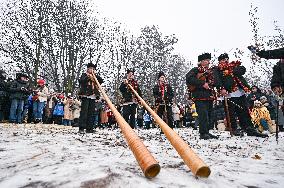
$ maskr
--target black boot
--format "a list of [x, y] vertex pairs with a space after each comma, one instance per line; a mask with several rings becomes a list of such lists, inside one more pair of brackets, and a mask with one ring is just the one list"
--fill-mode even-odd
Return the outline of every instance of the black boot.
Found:
[[210, 133], [208, 133], [209, 136], [214, 139], [218, 139], [219, 137]]
[[200, 134], [200, 139], [202, 139], [207, 140], [213, 138], [208, 134]]
[[253, 128], [247, 128], [246, 131], [247, 135], [250, 136], [262, 137], [263, 138], [270, 137], [268, 135], [257, 132], [257, 130]]
[[94, 133], [94, 130], [92, 129], [86, 129], [86, 133]]
[[79, 128], [79, 129], [78, 133], [83, 134], [84, 134], [84, 129], [83, 128]]
[[237, 130], [233, 130], [232, 132], [234, 136], [240, 136], [240, 137], [244, 136], [243, 130], [242, 132], [240, 129], [235, 129]]

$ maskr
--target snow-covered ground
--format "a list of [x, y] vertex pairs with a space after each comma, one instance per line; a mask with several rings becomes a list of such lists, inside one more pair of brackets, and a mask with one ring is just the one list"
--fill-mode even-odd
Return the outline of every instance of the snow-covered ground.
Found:
[[105, 187], [165, 188], [172, 187], [215, 187], [219, 188], [232, 187], [284, 187], [284, 134], [280, 133], [278, 146], [273, 134], [269, 138], [243, 137], [230, 137], [228, 132], [213, 132], [220, 135], [219, 140], [200, 140], [197, 132], [189, 128], [174, 129], [205, 162], [211, 169], [211, 175], [207, 178], [195, 178], [190, 170], [167, 140], [164, 135], [160, 135], [158, 129], [146, 130], [135, 130], [161, 166], [160, 174], [152, 179], [145, 178], [139, 166], [119, 130], [97, 129], [95, 134], [89, 134], [81, 135], [77, 134], [78, 128], [59, 129], [45, 125], [22, 125], [16, 126], [9, 124], [0, 124], [0, 188], [27, 187]]

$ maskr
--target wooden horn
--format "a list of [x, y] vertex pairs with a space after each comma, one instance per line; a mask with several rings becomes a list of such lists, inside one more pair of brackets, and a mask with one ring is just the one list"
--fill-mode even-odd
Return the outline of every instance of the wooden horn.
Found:
[[191, 170], [194, 175], [200, 177], [207, 177], [210, 175], [211, 171], [209, 167], [203, 162], [201, 158], [198, 157], [198, 156], [178, 134], [173, 130], [155, 113], [137, 93], [129, 83], [128, 85], [136, 96], [147, 110], [147, 111], [151, 113], [152, 116], [160, 127], [169, 141], [179, 154], [184, 161], [185, 163]]
[[147, 178], [152, 178], [156, 176], [160, 171], [160, 166], [158, 162], [157, 162], [143, 143], [130, 126], [124, 119], [121, 115], [117, 110], [108, 97], [105, 92], [102, 88], [94, 74], [89, 78], [95, 83], [102, 94], [107, 103], [115, 117], [118, 124], [126, 140], [136, 159], [144, 174]]

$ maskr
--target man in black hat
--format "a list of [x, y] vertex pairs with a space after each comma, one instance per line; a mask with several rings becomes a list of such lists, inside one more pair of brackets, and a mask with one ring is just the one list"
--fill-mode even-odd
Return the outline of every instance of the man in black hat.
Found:
[[209, 129], [214, 125], [212, 114], [213, 114], [213, 103], [214, 97], [212, 87], [212, 76], [209, 72], [209, 66], [211, 58], [211, 53], [205, 53], [198, 56], [198, 67], [193, 68], [187, 73], [186, 77], [186, 81], [188, 88], [191, 88], [192, 99], [195, 103], [196, 109], [198, 116], [199, 127], [200, 139], [213, 139], [211, 138], [217, 139], [218, 137], [209, 133]]
[[277, 96], [283, 94], [284, 84], [284, 48], [280, 48], [271, 50], [265, 50], [257, 51], [256, 47], [250, 46], [247, 48], [252, 51], [254, 53], [261, 58], [270, 59], [279, 59], [279, 61], [273, 68], [273, 74], [271, 82], [271, 88]]
[[103, 79], [98, 75], [96, 73], [96, 65], [88, 62], [87, 67], [87, 71], [81, 75], [81, 76], [80, 80], [79, 78], [80, 90], [78, 94], [81, 98], [82, 102], [81, 104], [81, 108], [79, 120], [79, 133], [83, 133], [85, 128], [86, 129], [86, 133], [93, 133], [94, 129], [93, 131], [94, 120], [93, 118], [96, 111], [96, 98], [100, 96], [100, 93], [96, 86], [95, 82], [92, 81], [91, 78], [94, 74], [100, 84], [103, 83]]
[[31, 91], [29, 83], [29, 77], [27, 74], [23, 73], [17, 73], [16, 75], [16, 79], [12, 82], [9, 88], [11, 102], [10, 113], [9, 121], [12, 123], [22, 123], [22, 116], [24, 104], [28, 97], [31, 92]]
[[153, 90], [153, 94], [155, 99], [155, 105], [157, 108], [157, 113], [159, 117], [167, 121], [168, 125], [172, 128], [174, 127], [173, 124], [172, 101], [173, 102], [172, 100], [174, 96], [172, 88], [166, 81], [166, 78], [164, 72], [159, 72], [158, 77], [158, 83], [154, 86]]
[[237, 124], [236, 120], [235, 115], [236, 114], [239, 120], [239, 124], [242, 130], [246, 132], [248, 136], [266, 137], [267, 135], [262, 134], [257, 132], [252, 123], [248, 108], [248, 106], [245, 94], [250, 91], [250, 87], [247, 82], [243, 76], [246, 72], [246, 68], [238, 61], [234, 61], [229, 63], [229, 57], [227, 53], [219, 55], [218, 59], [219, 63], [217, 68], [215, 72], [214, 80], [214, 84], [219, 91], [221, 95], [226, 97], [229, 99], [228, 102], [229, 113], [232, 131], [235, 136], [241, 136], [242, 132], [237, 128]]
[[6, 75], [5, 71], [1, 70], [0, 71], [0, 123], [3, 119], [4, 120], [5, 104], [7, 99], [8, 93], [8, 84], [6, 82]]
[[138, 84], [137, 80], [134, 79], [134, 70], [132, 69], [128, 69], [127, 72], [127, 79], [124, 80], [121, 84], [119, 89], [122, 94], [124, 101], [122, 110], [123, 116], [124, 119], [128, 122], [131, 127], [131, 128], [135, 128], [135, 117], [138, 100], [132, 92], [130, 88], [128, 86], [129, 83], [139, 95], [141, 98], [142, 96], [141, 91]]
[[271, 85], [270, 83], [271, 88], [274, 92], [276, 95], [280, 96], [282, 94], [283, 96], [284, 84], [284, 58], [281, 58], [273, 68], [273, 75], [271, 81]]

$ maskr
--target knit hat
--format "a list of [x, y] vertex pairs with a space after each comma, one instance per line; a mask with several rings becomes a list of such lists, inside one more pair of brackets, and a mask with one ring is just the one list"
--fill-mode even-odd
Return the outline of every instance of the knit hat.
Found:
[[38, 85], [44, 85], [45, 84], [45, 80], [41, 79], [40, 79], [37, 81]]

